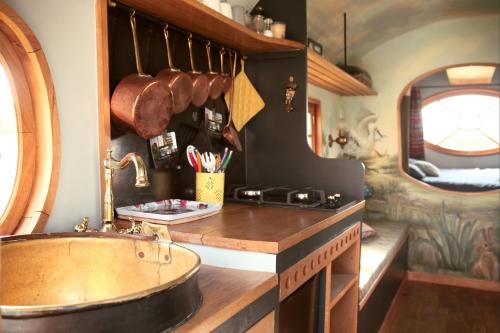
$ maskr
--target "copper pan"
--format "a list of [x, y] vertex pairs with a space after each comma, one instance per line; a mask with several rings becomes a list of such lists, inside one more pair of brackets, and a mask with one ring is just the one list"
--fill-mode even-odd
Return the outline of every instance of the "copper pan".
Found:
[[156, 77], [159, 80], [167, 87], [169, 88], [172, 94], [173, 108], [173, 113], [177, 114], [186, 110], [191, 102], [192, 94], [192, 82], [190, 76], [187, 74], [174, 67], [171, 54], [169, 39], [168, 24], [163, 29], [167, 52], [168, 68], [162, 70]]
[[224, 70], [224, 56], [226, 52], [224, 48], [222, 48], [219, 53], [220, 53], [220, 74], [223, 80], [222, 91], [224, 94], [226, 93], [231, 89], [232, 85], [232, 80], [231, 76], [225, 73]]
[[134, 133], [145, 139], [157, 136], [166, 128], [170, 120], [173, 109], [171, 93], [168, 88], [162, 85], [160, 81], [144, 73], [142, 69], [138, 45], [135, 15], [135, 11], [133, 11], [130, 17], [130, 22], [132, 30], [137, 72], [136, 74], [130, 74], [120, 81], [113, 93], [111, 100], [111, 111], [114, 122], [121, 128], [126, 131]]
[[198, 107], [204, 105], [208, 98], [208, 78], [202, 73], [196, 70], [194, 64], [192, 48], [192, 34], [188, 34], [188, 38], [189, 54], [190, 56], [191, 72], [187, 73], [190, 75], [192, 82], [192, 104]]
[[208, 77], [209, 87], [208, 89], [210, 98], [215, 100], [215, 99], [219, 98], [222, 92], [223, 84], [223, 79], [218, 73], [214, 72], [212, 68], [211, 55], [211, 42], [207, 41], [206, 45], [206, 49], [208, 62], [209, 71], [204, 74]]

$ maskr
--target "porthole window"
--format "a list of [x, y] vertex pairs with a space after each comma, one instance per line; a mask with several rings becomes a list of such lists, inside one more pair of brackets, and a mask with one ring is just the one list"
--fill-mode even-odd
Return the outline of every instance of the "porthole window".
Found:
[[482, 155], [496, 153], [499, 149], [500, 100], [497, 92], [481, 91], [465, 92], [460, 90], [456, 90], [434, 96], [423, 101], [422, 115], [424, 138], [427, 148], [457, 155]]
[[7, 5], [3, 3], [0, 7], [0, 235], [38, 232], [42, 231], [49, 218], [55, 196], [59, 166], [59, 131], [55, 96], [49, 68], [42, 48], [35, 36], [26, 23]]
[[12, 91], [5, 69], [1, 63], [0, 65], [0, 152], [0, 190], [0, 215], [5, 211], [9, 202], [15, 183], [18, 159], [18, 139], [17, 128], [16, 113]]

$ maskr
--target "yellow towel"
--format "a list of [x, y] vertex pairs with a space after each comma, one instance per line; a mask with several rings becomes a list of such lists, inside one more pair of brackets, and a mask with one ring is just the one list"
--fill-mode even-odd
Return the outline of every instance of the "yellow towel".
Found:
[[[264, 108], [265, 104], [261, 97], [245, 73], [244, 62], [245, 61], [241, 60], [241, 70], [234, 80], [234, 106], [232, 110], [232, 119], [235, 127], [239, 132], [245, 126], [248, 121]], [[230, 108], [231, 98], [231, 90], [225, 94], [226, 105]]]

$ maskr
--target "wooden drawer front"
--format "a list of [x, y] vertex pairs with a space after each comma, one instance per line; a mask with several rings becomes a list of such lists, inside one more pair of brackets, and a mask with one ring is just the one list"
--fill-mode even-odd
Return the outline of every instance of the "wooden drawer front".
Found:
[[279, 290], [280, 302], [282, 301], [302, 285], [306, 281], [316, 274], [328, 264], [342, 253], [359, 239], [360, 235], [360, 223], [355, 224], [327, 243], [314, 251], [294, 265], [290, 267], [279, 275], [279, 279], [280, 285]]

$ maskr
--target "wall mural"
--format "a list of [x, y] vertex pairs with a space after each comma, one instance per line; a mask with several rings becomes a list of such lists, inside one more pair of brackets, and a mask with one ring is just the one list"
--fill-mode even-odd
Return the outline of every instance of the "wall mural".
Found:
[[[398, 165], [398, 130], [397, 105], [399, 96], [404, 86], [420, 75], [442, 66], [478, 61], [497, 62], [500, 55], [498, 45], [499, 38], [498, 17], [465, 18], [440, 22], [415, 30], [389, 41], [367, 54], [358, 65], [368, 70], [374, 81], [378, 96], [372, 97], [342, 97], [337, 108], [343, 110], [350, 142], [343, 150], [336, 146], [328, 147], [325, 141], [325, 157], [359, 158], [366, 166], [366, 184], [373, 188], [373, 195], [366, 203], [366, 220], [389, 219], [410, 224], [409, 239], [409, 270], [452, 275], [488, 280], [499, 281], [500, 241], [500, 195], [496, 194], [470, 195], [447, 193], [416, 184], [401, 175]], [[332, 113], [323, 125], [324, 136], [338, 133], [338, 114]], [[460, 54], [448, 50], [461, 50]]]
[[410, 231], [409, 268], [413, 270], [456, 275], [482, 279], [499, 281], [500, 238], [499, 233], [500, 209], [497, 195], [480, 196], [480, 199], [467, 196], [454, 196], [441, 192], [425, 189], [401, 176], [398, 165], [398, 154], [388, 154], [385, 143], [388, 138], [379, 127], [385, 127], [377, 122], [378, 116], [364, 107], [355, 112], [360, 120], [348, 125], [348, 134], [349, 142], [343, 149], [343, 157], [359, 159], [365, 164], [366, 170], [365, 180], [367, 185], [373, 189], [373, 196], [367, 201], [366, 212], [366, 220], [388, 219], [410, 223]]
[[372, 148], [372, 156], [361, 159], [366, 165], [366, 183], [373, 188], [373, 197], [367, 201], [366, 212], [366, 220], [388, 219], [410, 223], [410, 231], [409, 266], [411, 270], [457, 275], [488, 280], [499, 281], [500, 236], [498, 237], [500, 230], [499, 226], [500, 214], [497, 195], [491, 195], [478, 198], [453, 196], [440, 192], [427, 190], [407, 180], [400, 175], [397, 155], [378, 156], [376, 151]]

